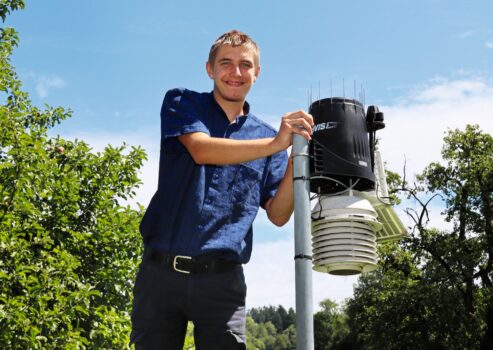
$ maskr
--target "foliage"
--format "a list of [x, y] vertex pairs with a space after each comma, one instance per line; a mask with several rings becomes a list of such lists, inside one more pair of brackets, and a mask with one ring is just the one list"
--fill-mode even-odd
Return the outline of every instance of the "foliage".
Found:
[[[120, 349], [128, 347], [130, 328], [129, 314], [133, 281], [141, 250], [138, 226], [143, 209], [134, 210], [119, 203], [134, 196], [134, 189], [139, 183], [137, 172], [146, 157], [140, 148], [115, 147], [108, 146], [102, 153], [92, 153], [87, 143], [48, 137], [48, 130], [70, 116], [71, 112], [59, 107], [40, 109], [32, 105], [27, 93], [21, 90], [21, 84], [10, 62], [10, 56], [18, 41], [16, 32], [11, 28], [2, 28], [0, 34], [0, 88], [3, 103], [0, 107], [0, 241], [0, 342], [2, 349]], [[23, 1], [1, 1], [0, 15], [3, 19], [12, 10], [25, 7]]]
[[195, 350], [195, 344], [193, 332], [194, 332], [194, 326], [192, 322], [188, 322], [187, 326], [187, 330], [184, 343], [183, 350]]
[[247, 322], [247, 345], [248, 349], [271, 350], [277, 350], [292, 349], [296, 347], [295, 326], [295, 320], [296, 316], [293, 309], [286, 310], [282, 305], [274, 306], [270, 305], [257, 308], [253, 308], [248, 311]]
[[391, 249], [387, 248], [388, 255], [382, 270], [361, 277], [353, 298], [349, 303], [347, 310], [352, 337], [358, 339], [358, 348], [369, 349], [473, 349], [477, 347], [477, 340], [479, 327], [477, 319], [474, 315], [468, 316], [460, 302], [460, 293], [448, 286], [442, 286], [429, 275], [431, 269], [425, 268], [425, 272], [413, 261], [414, 255], [404, 249], [397, 249], [390, 253]]
[[5, 21], [7, 15], [12, 11], [22, 9], [26, 6], [23, 0], [1, 0], [0, 5], [0, 16], [2, 19], [2, 21]]
[[354, 345], [349, 335], [348, 319], [344, 310], [331, 300], [327, 299], [320, 303], [322, 310], [314, 314], [314, 331], [315, 349], [320, 350], [334, 350], [355, 349]]
[[281, 304], [276, 307], [271, 305], [272, 306], [265, 306], [257, 308], [253, 308], [248, 311], [248, 315], [257, 323], [264, 323], [271, 322], [276, 328], [277, 332], [282, 332], [290, 326], [295, 324], [295, 320], [296, 316], [292, 307], [287, 311]]
[[265, 323], [256, 323], [251, 316], [247, 316], [247, 346], [248, 350], [287, 350], [294, 349], [296, 345], [295, 325], [292, 324], [281, 332], [278, 332], [272, 322], [268, 321]]
[[[411, 236], [399, 246], [381, 245], [381, 270], [361, 277], [353, 299], [349, 303], [347, 309], [352, 335], [363, 349], [490, 349], [493, 344], [493, 179], [493, 138], [480, 130], [478, 126], [468, 126], [463, 130], [450, 130], [444, 139], [442, 154], [445, 164], [431, 163], [418, 178], [418, 183], [411, 189], [403, 182], [401, 189], [421, 205], [421, 210], [407, 210], [415, 224]], [[432, 199], [438, 196], [443, 197], [445, 205], [444, 218], [453, 224], [453, 229], [449, 232], [428, 227], [428, 207]]]
[[[271, 350], [296, 349], [296, 332], [295, 323], [296, 315], [292, 307], [287, 311], [282, 305], [276, 306], [267, 306], [249, 309], [247, 320], [247, 329], [248, 349]], [[343, 309], [330, 300], [325, 300], [321, 302], [322, 310], [318, 311], [314, 316], [314, 326], [315, 350], [332, 350], [355, 349], [349, 337], [349, 328], [347, 324], [347, 318]]]
[[390, 203], [393, 205], [397, 205], [401, 204], [401, 200], [399, 197], [399, 192], [401, 191], [402, 187], [406, 185], [399, 174], [386, 169], [385, 172], [386, 176], [386, 180], [388, 188], [389, 196]]

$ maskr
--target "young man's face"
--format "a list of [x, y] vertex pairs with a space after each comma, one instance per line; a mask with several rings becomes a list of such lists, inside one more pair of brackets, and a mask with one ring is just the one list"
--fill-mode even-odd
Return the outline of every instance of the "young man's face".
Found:
[[206, 66], [207, 72], [210, 78], [214, 80], [214, 93], [219, 102], [223, 101], [232, 102], [244, 102], [249, 91], [258, 76], [260, 68], [256, 63], [254, 51], [247, 47], [241, 46], [233, 47], [229, 45], [222, 45], [218, 50], [215, 58], [212, 64], [208, 62]]

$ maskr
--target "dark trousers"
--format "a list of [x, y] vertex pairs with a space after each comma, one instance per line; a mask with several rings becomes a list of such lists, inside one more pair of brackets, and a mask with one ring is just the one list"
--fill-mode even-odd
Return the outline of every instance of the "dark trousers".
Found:
[[246, 349], [245, 322], [245, 307], [246, 287], [242, 268], [240, 264], [231, 271], [193, 274], [185, 274], [174, 271], [170, 268], [149, 260], [144, 259], [139, 269], [134, 288], [134, 298], [132, 316], [132, 327], [131, 342], [135, 344], [136, 350], [182, 350], [188, 321], [192, 321], [194, 325], [194, 337], [197, 350], [223, 350]]

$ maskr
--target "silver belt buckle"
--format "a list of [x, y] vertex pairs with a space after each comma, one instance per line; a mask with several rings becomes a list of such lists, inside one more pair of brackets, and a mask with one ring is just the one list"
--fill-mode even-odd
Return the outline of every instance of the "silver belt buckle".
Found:
[[178, 268], [177, 267], [178, 259], [181, 259], [192, 260], [192, 257], [186, 256], [178, 255], [174, 257], [173, 261], [173, 265], [172, 265], [174, 270], [178, 272], [186, 274], [190, 274], [190, 271], [182, 270]]

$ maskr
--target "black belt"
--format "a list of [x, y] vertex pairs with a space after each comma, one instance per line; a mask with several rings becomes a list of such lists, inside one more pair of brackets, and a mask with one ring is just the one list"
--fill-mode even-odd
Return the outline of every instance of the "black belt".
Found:
[[222, 272], [226, 272], [231, 271], [241, 265], [241, 264], [223, 260], [210, 260], [206, 261], [198, 260], [188, 256], [176, 255], [168, 255], [155, 250], [146, 250], [143, 258], [155, 262], [156, 262], [168, 267], [177, 272], [188, 274]]

